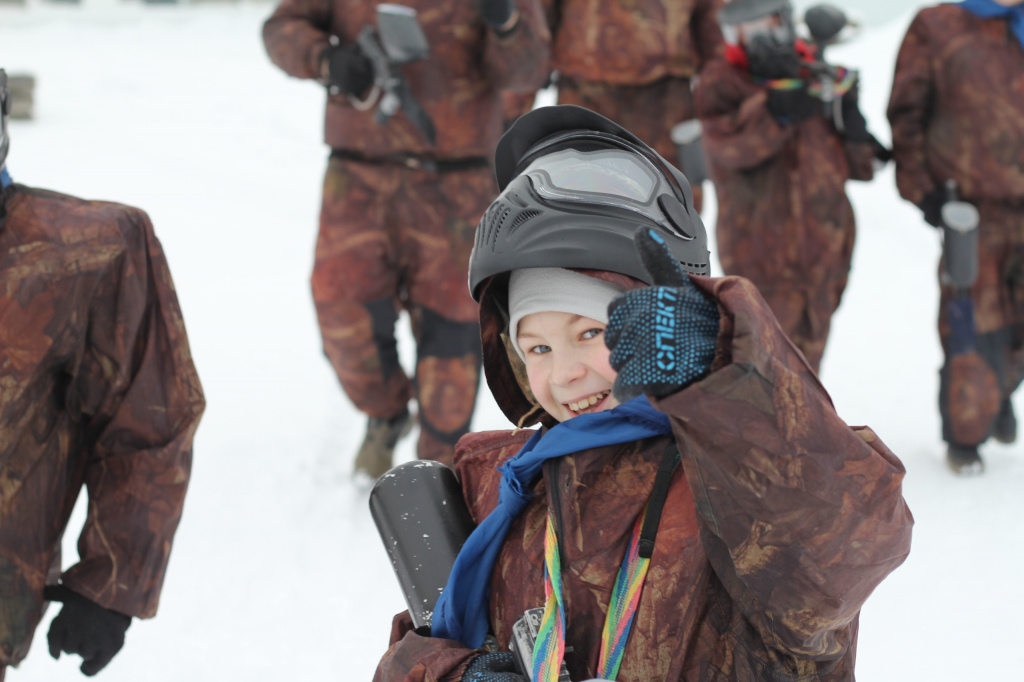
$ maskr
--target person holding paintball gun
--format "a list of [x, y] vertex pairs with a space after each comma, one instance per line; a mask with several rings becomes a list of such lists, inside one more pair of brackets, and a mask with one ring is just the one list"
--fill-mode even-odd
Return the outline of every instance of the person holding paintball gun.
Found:
[[[409, 612], [395, 617], [390, 648], [377, 667], [374, 682], [441, 680], [448, 682], [554, 682], [558, 680], [853, 680], [860, 607], [872, 591], [909, 553], [912, 518], [900, 491], [904, 466], [868, 427], [849, 428], [839, 417], [804, 356], [788, 341], [756, 288], [741, 278], [710, 279], [706, 234], [685, 177], [651, 148], [619, 125], [585, 108], [564, 105], [537, 109], [519, 118], [496, 148], [499, 194], [481, 222], [470, 266], [470, 287], [479, 304], [486, 378], [495, 399], [516, 430], [467, 434], [458, 444], [455, 465], [475, 528], [462, 545], [427, 627], [414, 628]], [[518, 621], [542, 608], [529, 667], [519, 670], [508, 648]]]
[[[504, 126], [501, 91], [534, 91], [546, 82], [550, 38], [538, 0], [410, 0], [401, 6], [368, 0], [283, 0], [264, 24], [263, 39], [271, 60], [291, 76], [317, 81], [328, 88], [325, 137], [332, 150], [324, 182], [320, 228], [311, 283], [325, 351], [349, 399], [368, 417], [365, 438], [355, 458], [355, 473], [377, 478], [391, 467], [394, 446], [411, 425], [409, 402], [418, 403], [418, 457], [450, 462], [456, 440], [468, 430], [476, 399], [480, 363], [476, 304], [465, 291], [464, 281], [475, 226], [495, 190], [489, 161]], [[410, 378], [400, 365], [393, 328], [402, 310], [408, 311], [417, 346], [415, 376]]]
[[[727, 44], [725, 58], [710, 63], [702, 73], [695, 95], [696, 112], [703, 125], [709, 171], [717, 192], [719, 208], [716, 231], [720, 262], [725, 274], [745, 276], [758, 287], [785, 331], [818, 372], [833, 317], [847, 283], [855, 237], [854, 213], [845, 191], [846, 180], [872, 180], [876, 158], [883, 149], [869, 132], [859, 108], [856, 72], [822, 62], [820, 53], [844, 22], [831, 22], [817, 45], [797, 38], [789, 0], [735, 0], [724, 6], [719, 14]], [[838, 11], [830, 7], [823, 15], [835, 19]]]
[[[940, 375], [939, 406], [949, 467], [961, 474], [982, 472], [984, 464], [977, 449], [990, 437], [1007, 444], [1016, 441], [1017, 425], [1011, 399], [1024, 374], [1024, 172], [1024, 3], [1020, 0], [971, 0], [921, 9], [911, 22], [898, 54], [887, 115], [891, 125], [897, 185], [900, 195], [920, 208], [927, 224], [945, 229], [938, 327], [945, 359]], [[977, 225], [973, 239], [960, 239], [952, 209], [959, 203], [974, 206]], [[955, 275], [959, 269], [976, 275], [963, 281]], [[966, 259], [968, 268], [955, 267]]]

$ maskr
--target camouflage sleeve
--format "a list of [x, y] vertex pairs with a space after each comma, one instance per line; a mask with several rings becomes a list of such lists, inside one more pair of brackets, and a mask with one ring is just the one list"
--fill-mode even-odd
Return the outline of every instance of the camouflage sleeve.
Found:
[[913, 519], [900, 491], [905, 468], [869, 428], [850, 428], [838, 417], [825, 390], [778, 325], [757, 290], [745, 279], [730, 277], [717, 280], [694, 278], [699, 287], [717, 299], [723, 314], [718, 353], [712, 373], [702, 381], [655, 403], [671, 417], [700, 520], [702, 541], [716, 575], [762, 640], [798, 670], [802, 660], [825, 662], [841, 658], [851, 644], [847, 628], [875, 587], [908, 556]]
[[540, 0], [515, 0], [521, 16], [519, 22], [509, 34], [500, 36], [489, 28], [484, 57], [484, 66], [489, 81], [495, 88], [517, 92], [533, 92], [544, 86], [550, 70], [550, 56], [551, 38]]
[[316, 79], [320, 78], [319, 67], [321, 53], [328, 45], [328, 29], [331, 13], [330, 0], [283, 0], [265, 22], [263, 28], [263, 39], [265, 48], [272, 62], [292, 77], [305, 79]]
[[931, 53], [925, 24], [919, 14], [911, 24], [898, 53], [887, 115], [891, 127], [897, 187], [902, 197], [915, 204], [919, 204], [925, 195], [935, 184], [928, 171], [926, 159], [926, 133], [934, 96], [931, 69]]
[[425, 636], [414, 630], [408, 611], [395, 616], [392, 628], [391, 645], [382, 658], [374, 675], [373, 682], [459, 682], [462, 678], [466, 668], [483, 650], [466, 649], [460, 642]]
[[694, 94], [695, 112], [703, 124], [703, 141], [705, 152], [715, 165], [733, 171], [740, 171], [756, 167], [780, 153], [786, 143], [795, 133], [797, 126], [779, 126], [769, 112], [767, 106], [767, 96], [764, 89], [741, 79], [737, 69], [724, 60], [714, 60], [703, 70]]
[[725, 0], [698, 0], [691, 18], [691, 27], [693, 42], [697, 49], [699, 59], [698, 64], [698, 70], [705, 64], [712, 60], [723, 56], [725, 46], [717, 16]]
[[150, 617], [155, 614], [173, 539], [181, 514], [191, 468], [192, 442], [205, 402], [190, 352], [170, 272], [147, 215], [136, 209], [126, 209], [118, 221], [125, 241], [124, 252], [114, 259], [94, 292], [88, 311], [88, 328], [76, 373], [69, 384], [68, 401], [82, 417], [82, 437], [86, 463], [85, 480], [89, 498], [87, 519], [78, 543], [80, 561], [63, 575], [64, 584], [105, 607], [134, 617]]

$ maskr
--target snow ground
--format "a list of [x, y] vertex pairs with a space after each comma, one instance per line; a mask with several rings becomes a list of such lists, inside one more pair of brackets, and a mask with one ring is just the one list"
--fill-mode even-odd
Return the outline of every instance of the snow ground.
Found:
[[[94, 1], [84, 8], [32, 3], [26, 8], [0, 7], [0, 64], [10, 72], [31, 71], [38, 78], [36, 120], [12, 123], [11, 174], [21, 183], [141, 206], [149, 212], [168, 254], [209, 406], [196, 440], [194, 476], [157, 619], [133, 624], [124, 650], [100, 676], [105, 682], [191, 680], [368, 680], [387, 644], [391, 616], [405, 607], [367, 510], [365, 492], [347, 478], [364, 423], [341, 393], [323, 356], [308, 287], [326, 150], [321, 141], [323, 94], [314, 84], [289, 79], [269, 63], [261, 47], [260, 24], [273, 7], [268, 3], [147, 6]], [[905, 494], [917, 519], [912, 556], [877, 591], [863, 608], [858, 667], [859, 679], [872, 681], [1022, 679], [1024, 626], [1016, 616], [1024, 597], [1024, 446], [985, 445], [986, 475], [959, 480], [945, 470], [936, 404], [940, 352], [936, 336], [938, 238], [896, 194], [891, 167], [870, 183], [849, 185], [861, 228], [850, 285], [834, 326], [822, 373], [840, 414], [851, 424], [870, 424], [908, 466]], [[884, 113], [895, 55], [910, 13], [834, 49], [830, 58], [862, 69], [864, 111], [879, 137], [889, 139]], [[11, 682], [78, 680], [77, 659], [51, 660], [46, 654], [44, 621], [29, 658], [8, 676]], [[488, 395], [481, 397], [474, 428], [505, 428], [505, 420]], [[75, 519], [64, 548], [69, 561], [75, 557]], [[401, 460], [413, 458], [413, 438], [400, 445]], [[410, 361], [409, 330], [402, 329], [403, 358]], [[704, 217], [713, 226], [713, 200]]]

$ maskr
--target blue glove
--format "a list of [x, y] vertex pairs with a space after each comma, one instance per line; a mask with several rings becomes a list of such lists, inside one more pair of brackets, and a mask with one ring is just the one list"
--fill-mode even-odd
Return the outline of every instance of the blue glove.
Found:
[[619, 373], [613, 385], [613, 394], [621, 402], [642, 394], [659, 397], [674, 393], [706, 375], [714, 358], [717, 337], [720, 325], [718, 308], [697, 289], [672, 255], [662, 238], [652, 230], [642, 229], [634, 237], [636, 249], [646, 269], [652, 276], [654, 286], [627, 292], [615, 298], [609, 306], [609, 323], [605, 331], [605, 342], [611, 351], [610, 364]]
[[467, 669], [462, 678], [462, 682], [529, 682], [526, 677], [515, 672], [516, 671], [514, 655], [510, 652], [496, 652], [483, 654], [476, 658]]

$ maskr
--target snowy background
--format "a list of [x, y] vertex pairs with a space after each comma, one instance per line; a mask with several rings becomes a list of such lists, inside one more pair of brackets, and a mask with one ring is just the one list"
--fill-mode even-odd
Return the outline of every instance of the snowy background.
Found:
[[[348, 478], [365, 421], [344, 398], [322, 353], [308, 286], [327, 149], [321, 144], [323, 93], [314, 83], [290, 79], [268, 62], [260, 38], [260, 25], [273, 8], [269, 3], [152, 6], [92, 0], [80, 7], [29, 2], [27, 7], [0, 6], [0, 67], [37, 76], [35, 121], [11, 123], [10, 173], [21, 183], [140, 206], [150, 213], [169, 259], [209, 405], [195, 443], [194, 475], [157, 618], [132, 624], [124, 650], [99, 676], [107, 682], [247, 680], [368, 680], [387, 645], [391, 616], [405, 607], [367, 509], [367, 493]], [[890, 167], [869, 184], [850, 184], [860, 230], [849, 288], [835, 322], [821, 373], [841, 416], [851, 424], [870, 424], [908, 466], [904, 491], [917, 520], [911, 557], [875, 593], [862, 611], [857, 676], [864, 681], [1024, 679], [1024, 624], [1018, 616], [1024, 597], [1024, 446], [984, 445], [987, 473], [974, 479], [957, 479], [945, 469], [936, 403], [940, 351], [936, 336], [938, 235], [897, 195]], [[895, 2], [852, 43], [832, 49], [830, 59], [861, 69], [863, 110], [879, 138], [890, 139], [884, 114], [896, 51], [912, 14], [913, 4]], [[9, 682], [79, 680], [78, 658], [52, 661], [46, 653], [44, 620], [27, 661], [7, 674]], [[474, 428], [506, 428], [505, 420], [486, 393], [480, 399]], [[74, 560], [80, 508], [66, 538], [65, 561]], [[400, 444], [400, 460], [412, 459], [414, 437]], [[408, 328], [402, 327], [403, 359], [411, 360]], [[713, 195], [704, 214], [710, 228], [715, 223]], [[1024, 417], [1024, 394], [1015, 401]]]

